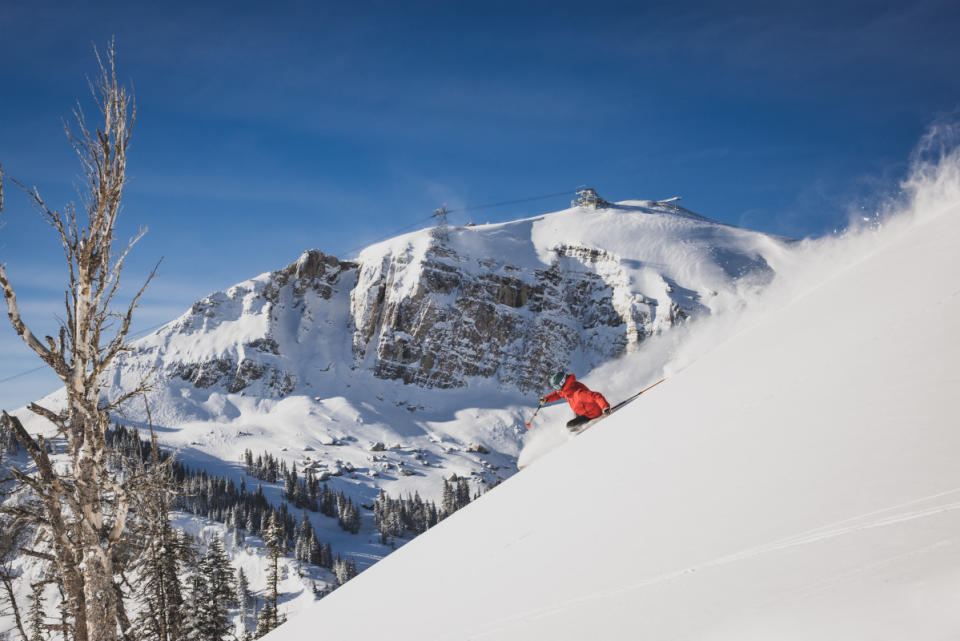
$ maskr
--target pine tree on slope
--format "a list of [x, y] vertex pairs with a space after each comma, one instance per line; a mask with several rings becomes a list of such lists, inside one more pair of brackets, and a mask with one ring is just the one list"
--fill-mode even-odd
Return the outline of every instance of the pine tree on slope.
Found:
[[182, 636], [187, 641], [204, 641], [207, 624], [207, 614], [205, 606], [206, 587], [203, 575], [196, 567], [187, 580], [188, 588], [183, 610]]
[[233, 571], [221, 540], [219, 536], [215, 536], [209, 547], [201, 565], [201, 570], [204, 574], [206, 593], [205, 606], [206, 614], [204, 638], [209, 641], [220, 641], [230, 636], [229, 607], [235, 603], [236, 597], [236, 586], [233, 579]]
[[275, 512], [271, 511], [263, 537], [268, 556], [266, 598], [267, 602], [261, 611], [258, 622], [256, 636], [259, 637], [276, 628], [281, 623], [278, 611], [279, 593], [279, 558], [283, 553], [285, 545], [285, 535], [283, 529], [278, 520]]
[[[137, 517], [133, 522], [134, 534], [139, 541], [140, 554], [134, 567], [137, 572], [136, 597], [141, 607], [136, 626], [141, 641], [176, 641], [181, 638], [183, 621], [183, 590], [180, 580], [184, 567], [190, 566], [194, 555], [189, 539], [185, 534], [174, 529], [171, 524], [169, 499], [172, 492], [172, 467], [160, 459], [159, 445], [153, 433], [150, 444], [150, 465], [143, 476], [147, 479], [140, 494]], [[141, 439], [136, 435], [137, 446]]]
[[238, 569], [236, 579], [236, 600], [239, 610], [239, 619], [237, 629], [237, 637], [242, 641], [246, 639], [250, 636], [249, 625], [249, 619], [253, 605], [253, 596], [250, 590], [249, 582], [242, 567]]
[[456, 501], [456, 495], [453, 487], [448, 479], [444, 479], [443, 492], [442, 490], [441, 518], [445, 518], [457, 510]]

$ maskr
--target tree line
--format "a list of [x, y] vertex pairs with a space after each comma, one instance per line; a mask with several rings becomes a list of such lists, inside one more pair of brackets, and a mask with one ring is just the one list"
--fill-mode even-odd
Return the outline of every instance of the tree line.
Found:
[[404, 499], [391, 497], [382, 489], [373, 504], [375, 526], [380, 534], [381, 542], [385, 544], [389, 543], [393, 537], [403, 537], [409, 533], [419, 535], [471, 502], [469, 482], [466, 478], [454, 475], [449, 479], [444, 479], [441, 503], [439, 510], [434, 502], [423, 500], [417, 492]]
[[356, 535], [360, 527], [360, 508], [344, 493], [331, 491], [326, 484], [320, 482], [314, 470], [308, 469], [300, 476], [295, 462], [288, 468], [286, 462], [275, 457], [268, 452], [261, 453], [254, 459], [252, 451], [246, 449], [243, 456], [246, 474], [265, 482], [284, 482], [284, 498], [296, 508], [319, 512], [327, 516], [337, 519], [341, 528]]
[[[320, 542], [304, 509], [299, 524], [285, 501], [277, 507], [267, 501], [261, 485], [253, 492], [248, 492], [244, 479], [237, 487], [232, 479], [211, 474], [203, 470], [194, 470], [175, 459], [169, 462], [174, 492], [170, 507], [198, 516], [223, 523], [229, 527], [236, 544], [242, 543], [246, 535], [265, 536], [272, 520], [276, 521], [285, 548], [293, 551], [298, 561], [333, 570], [338, 556], [334, 557], [330, 543]], [[315, 486], [310, 484], [321, 505], [330, 506], [321, 512], [338, 520], [342, 528], [355, 534], [359, 531], [360, 517], [354, 503], [341, 492], [334, 492], [325, 485]], [[138, 429], [116, 425], [107, 433], [114, 457], [137, 457], [146, 460], [153, 456], [151, 442], [140, 438]], [[159, 447], [156, 456], [164, 463], [171, 456]]]
[[[105, 432], [109, 464], [124, 476], [150, 478], [143, 486], [129, 535], [120, 549], [129, 560], [127, 566], [130, 576], [120, 600], [135, 604], [136, 615], [123, 637], [132, 641], [224, 640], [236, 638], [242, 641], [259, 638], [285, 621], [279, 609], [279, 558], [290, 551], [299, 562], [332, 570], [336, 588], [357, 575], [355, 560], [334, 555], [329, 543], [320, 543], [305, 510], [298, 524], [283, 503], [278, 509], [265, 500], [261, 486], [253, 494], [235, 486], [231, 480], [187, 468], [158, 446], [155, 439], [142, 440], [137, 430], [117, 425]], [[0, 612], [12, 615], [22, 641], [45, 641], [55, 634], [66, 641], [75, 641], [61, 580], [44, 551], [26, 547], [27, 541], [38, 539], [36, 530], [4, 514], [0, 522]], [[248, 577], [232, 566], [220, 537], [215, 537], [204, 552], [197, 541], [171, 524], [171, 513], [175, 508], [229, 525], [235, 544], [243, 544], [245, 533], [262, 536], [267, 556], [266, 588], [259, 598], [250, 592]], [[32, 582], [28, 605], [18, 604], [14, 584], [23, 574], [13, 569], [12, 559], [23, 552], [40, 560], [45, 567], [41, 581]], [[53, 619], [44, 598], [48, 585], [56, 586], [58, 618]], [[230, 620], [232, 615], [239, 621], [235, 629]], [[320, 598], [329, 592], [316, 591]]]

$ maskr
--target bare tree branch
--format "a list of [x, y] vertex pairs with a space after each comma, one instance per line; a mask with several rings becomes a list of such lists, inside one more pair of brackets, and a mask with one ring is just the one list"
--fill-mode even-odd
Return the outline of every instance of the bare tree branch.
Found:
[[32, 412], [44, 418], [58, 428], [58, 432], [64, 432], [67, 428], [64, 415], [54, 412], [35, 403], [30, 403], [27, 408]]
[[0, 572], [0, 583], [2, 583], [6, 594], [6, 598], [11, 610], [16, 628], [20, 636], [22, 641], [28, 641], [28, 636], [24, 628], [22, 618], [14, 589], [13, 582], [15, 575], [4, 570]]
[[[141, 297], [149, 285], [155, 277], [158, 269], [162, 261], [162, 258], [153, 268], [147, 279], [131, 301], [125, 313], [122, 318], [122, 324], [114, 338], [107, 347], [104, 355], [101, 361], [94, 370], [92, 376], [98, 376], [104, 372], [119, 352], [126, 350], [126, 341], [132, 322], [134, 312]], [[135, 393], [130, 396], [138, 395]], [[112, 298], [113, 294], [109, 296]]]
[[18, 550], [22, 554], [50, 562], [55, 562], [56, 559], [53, 555], [28, 548], [22, 547]]
[[50, 362], [52, 358], [50, 351], [38, 340], [30, 329], [24, 322], [21, 316], [15, 291], [8, 278], [2, 264], [0, 264], [0, 288], [2, 288], [8, 309], [8, 316], [15, 332], [46, 362]]

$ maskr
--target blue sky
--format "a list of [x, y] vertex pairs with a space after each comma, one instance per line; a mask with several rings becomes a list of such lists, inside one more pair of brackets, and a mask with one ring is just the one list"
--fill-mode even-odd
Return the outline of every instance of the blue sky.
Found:
[[[424, 217], [442, 203], [455, 207], [516, 199], [592, 185], [608, 200], [682, 195], [687, 208], [725, 222], [794, 237], [826, 234], [846, 222], [851, 206], [869, 206], [897, 184], [912, 148], [932, 121], [953, 118], [960, 103], [960, 6], [955, 2], [640, 3], [492, 2], [477, 3], [323, 2], [226, 3], [34, 2], [0, 0], [0, 162], [7, 173], [38, 188], [57, 207], [71, 199], [78, 166], [60, 127], [78, 98], [89, 110], [86, 77], [96, 69], [91, 47], [117, 39], [121, 75], [134, 85], [138, 106], [121, 238], [149, 226], [129, 269], [131, 284], [162, 256], [165, 262], [140, 317], [140, 329], [170, 320], [204, 294], [290, 262], [312, 246], [340, 256]], [[52, 325], [63, 280], [57, 240], [10, 186], [0, 236], [0, 256], [21, 292], [29, 319], [42, 331]], [[6, 326], [0, 328], [0, 381], [36, 366], [37, 362]], [[57, 385], [43, 373], [0, 382], [0, 407], [13, 407]], [[477, 221], [503, 220], [564, 207], [568, 197], [475, 212]]]

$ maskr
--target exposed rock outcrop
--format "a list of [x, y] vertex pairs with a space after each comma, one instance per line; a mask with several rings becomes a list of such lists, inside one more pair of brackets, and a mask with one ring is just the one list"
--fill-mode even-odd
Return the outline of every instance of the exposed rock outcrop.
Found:
[[[431, 249], [416, 263], [405, 254], [385, 256], [381, 263], [363, 267], [351, 304], [355, 328], [353, 341], [356, 363], [370, 362], [377, 377], [402, 379], [405, 383], [444, 388], [465, 386], [470, 377], [492, 377], [525, 391], [541, 387], [542, 372], [566, 368], [575, 354], [596, 362], [611, 358], [638, 344], [651, 333], [656, 303], [630, 291], [617, 257], [601, 250], [564, 246], [556, 249], [556, 260], [546, 269], [528, 271], [507, 263], [486, 261], [478, 271], [472, 257], [453, 254], [448, 250], [441, 255]], [[416, 286], [407, 290], [396, 285], [399, 280], [409, 280], [408, 270], [417, 270]], [[688, 312], [678, 309], [671, 322], [681, 321]]]

